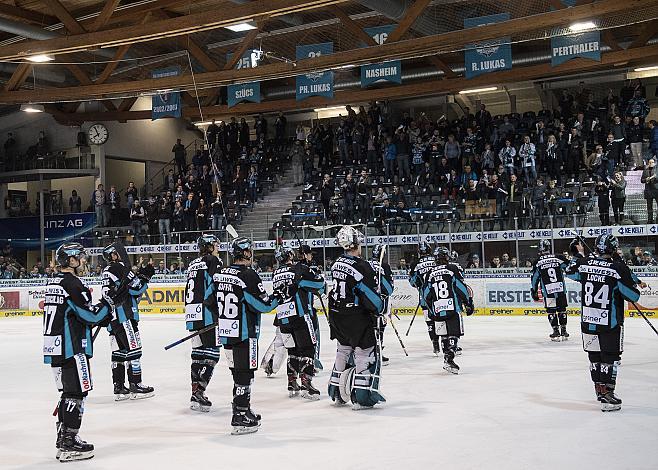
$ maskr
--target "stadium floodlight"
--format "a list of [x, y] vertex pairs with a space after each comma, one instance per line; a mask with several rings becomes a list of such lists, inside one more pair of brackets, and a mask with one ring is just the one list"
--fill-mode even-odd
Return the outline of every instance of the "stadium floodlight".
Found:
[[641, 72], [650, 71], [654, 71], [654, 70], [658, 71], [658, 65], [654, 66], [639, 67], [634, 69], [635, 72]]
[[465, 90], [459, 91], [459, 94], [463, 95], [464, 94], [474, 94], [488, 92], [497, 91], [498, 88], [495, 86], [490, 86], [492, 87], [487, 87], [471, 89], [467, 89]]
[[25, 59], [28, 61], [36, 63], [42, 63], [49, 62], [55, 60], [54, 56], [43, 54], [39, 54], [35, 55], [29, 56]]
[[228, 26], [223, 27], [234, 32], [242, 32], [251, 30], [256, 29], [256, 26], [252, 24], [249, 22], [242, 22], [240, 23]]
[[41, 113], [45, 112], [44, 106], [40, 104], [24, 104], [20, 106], [20, 111], [30, 113]]
[[591, 21], [587, 21], [585, 22], [581, 22], [575, 23], [569, 26], [570, 31], [575, 33], [584, 31], [597, 28], [596, 27], [596, 25]]

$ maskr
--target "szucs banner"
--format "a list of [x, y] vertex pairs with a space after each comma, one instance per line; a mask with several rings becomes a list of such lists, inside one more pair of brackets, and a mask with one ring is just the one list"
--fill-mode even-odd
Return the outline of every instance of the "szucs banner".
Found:
[[599, 30], [564, 36], [558, 36], [551, 38], [551, 48], [552, 52], [551, 65], [556, 66], [575, 58], [584, 58], [601, 61], [600, 38], [600, 30]]
[[[332, 98], [334, 91], [334, 74], [330, 71], [325, 71], [321, 72], [313, 72], [303, 75], [296, 76], [296, 100], [300, 101], [312, 96], [322, 96]], [[299, 60], [333, 54], [333, 42], [322, 43], [307, 45], [300, 45], [296, 47], [296, 59]]]
[[[361, 66], [361, 87], [366, 87], [377, 82], [383, 81], [387, 81], [399, 84], [401, 83], [401, 60], [380, 63]], [[396, 25], [384, 25], [370, 28], [365, 28], [364, 31], [378, 44], [384, 44], [388, 38], [388, 36], [396, 27]]]
[[[47, 248], [54, 248], [66, 240], [81, 236], [95, 227], [95, 213], [75, 213], [59, 215], [47, 215], [44, 222], [45, 244]], [[11, 243], [14, 248], [34, 248], [40, 246], [40, 226], [39, 217], [16, 217], [9, 219], [0, 219], [1, 230], [0, 235], [3, 239], [11, 239]]]
[[[227, 98], [228, 106], [231, 107], [243, 101], [247, 101], [251, 102], [260, 103], [261, 99], [260, 82], [254, 82], [242, 83], [228, 86], [227, 93]], [[253, 60], [251, 56], [253, 52], [252, 50], [247, 50], [237, 62], [234, 69], [251, 68], [257, 66], [257, 61]], [[227, 53], [227, 61], [231, 61], [232, 53]]]
[[[165, 117], [181, 118], [181, 103], [180, 92], [176, 91], [168, 90], [152, 96], [152, 120], [156, 120]], [[168, 68], [156, 70], [152, 72], [152, 78], [156, 79], [160, 78], [171, 77], [180, 75], [180, 67], [170, 67]]]
[[[512, 65], [511, 37], [504, 37], [485, 41], [481, 43], [471, 44], [466, 44], [465, 55], [465, 77], [469, 79], [485, 73], [488, 73], [511, 69]], [[510, 19], [510, 13], [502, 13], [498, 14], [464, 19], [464, 28], [473, 28], [499, 22], [505, 21]]]

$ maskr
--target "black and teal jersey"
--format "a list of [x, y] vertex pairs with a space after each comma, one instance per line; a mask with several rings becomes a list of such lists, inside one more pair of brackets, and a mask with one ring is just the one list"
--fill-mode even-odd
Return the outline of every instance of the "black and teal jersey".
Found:
[[323, 276], [317, 271], [311, 270], [307, 265], [300, 262], [301, 263], [285, 265], [277, 269], [273, 275], [273, 289], [282, 300], [276, 309], [275, 326], [287, 325], [294, 317], [302, 317], [313, 314], [313, 295], [323, 293], [325, 288], [325, 282]]
[[187, 330], [196, 331], [204, 328], [217, 322], [218, 315], [217, 310], [216, 289], [216, 285], [218, 278], [218, 274], [222, 266], [221, 262], [215, 255], [205, 255], [192, 261], [188, 267], [187, 278], [184, 295], [185, 305], [185, 317]]

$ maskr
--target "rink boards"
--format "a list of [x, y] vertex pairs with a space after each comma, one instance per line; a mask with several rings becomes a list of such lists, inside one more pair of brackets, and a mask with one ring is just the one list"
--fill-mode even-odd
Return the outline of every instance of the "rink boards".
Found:
[[[528, 274], [518, 273], [507, 273], [503, 274], [470, 274], [465, 277], [472, 290], [477, 315], [501, 316], [520, 315], [530, 316], [537, 315], [545, 315], [542, 301], [533, 301], [530, 294], [530, 278]], [[0, 284], [0, 318], [33, 316], [40, 315], [43, 307], [45, 282], [42, 278], [29, 280], [3, 281]], [[184, 281], [179, 277], [151, 282], [140, 303], [140, 314], [184, 314]], [[406, 276], [396, 276], [395, 287], [391, 304], [392, 312], [398, 314], [413, 314], [418, 304], [418, 291], [409, 284]], [[643, 292], [637, 304], [647, 316], [658, 316], [658, 272], [637, 272], [638, 276], [650, 285]], [[580, 296], [579, 285], [567, 279], [569, 314], [574, 315], [579, 314]], [[99, 301], [101, 282], [99, 278], [89, 278], [84, 280], [91, 290], [94, 301]], [[272, 281], [264, 280], [263, 284], [268, 292], [272, 292]], [[634, 316], [632, 306], [627, 306], [627, 316]], [[316, 307], [321, 310], [320, 302], [316, 299]]]

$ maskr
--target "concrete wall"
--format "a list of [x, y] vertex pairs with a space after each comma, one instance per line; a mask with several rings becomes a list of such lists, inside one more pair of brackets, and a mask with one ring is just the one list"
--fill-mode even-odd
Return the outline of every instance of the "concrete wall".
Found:
[[[133, 162], [106, 158], [106, 191], [109, 191], [111, 185], [115, 185], [118, 192], [121, 192], [128, 187], [128, 182], [133, 181], [136, 187], [140, 188], [144, 185], [145, 175], [145, 164], [142, 162]], [[124, 196], [122, 196], [121, 206], [125, 207], [126, 201]]]
[[63, 207], [64, 213], [70, 213], [68, 203], [72, 190], [76, 190], [82, 201], [82, 210], [85, 211], [90, 202], [94, 187], [94, 182], [95, 178], [92, 176], [87, 176], [83, 177], [74, 177], [63, 179], [59, 179], [51, 180], [51, 190], [62, 190]]
[[40, 131], [44, 131], [52, 149], [57, 150], [64, 150], [74, 148], [77, 140], [78, 127], [73, 127], [63, 126], [57, 123], [51, 115], [46, 113], [34, 113], [17, 112], [0, 117], [0, 143], [3, 144], [6, 140], [8, 132], [13, 132], [19, 151], [22, 152], [26, 151], [29, 147], [37, 142]]

